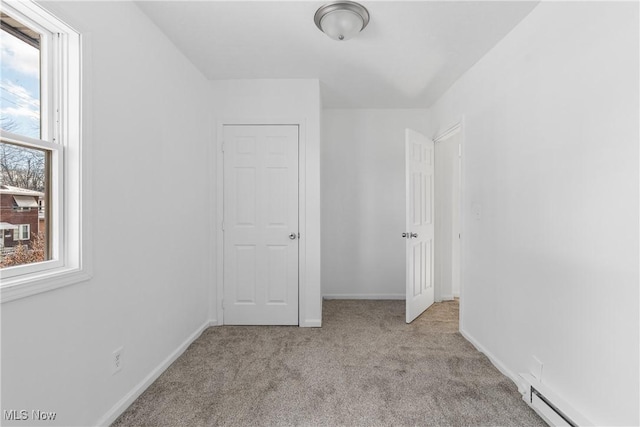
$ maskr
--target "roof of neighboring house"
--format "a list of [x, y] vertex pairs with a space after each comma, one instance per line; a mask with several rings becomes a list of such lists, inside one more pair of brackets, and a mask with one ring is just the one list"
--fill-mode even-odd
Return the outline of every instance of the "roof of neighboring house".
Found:
[[21, 196], [44, 197], [44, 193], [40, 192], [13, 186], [5, 185], [0, 185], [0, 194], [21, 195]]

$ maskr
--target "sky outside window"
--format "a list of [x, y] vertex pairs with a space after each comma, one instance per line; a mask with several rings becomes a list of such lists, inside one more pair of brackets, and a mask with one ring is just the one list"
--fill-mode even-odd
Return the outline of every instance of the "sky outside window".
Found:
[[0, 108], [1, 126], [3, 130], [29, 137], [39, 139], [40, 135], [40, 50], [2, 29], [0, 33]]

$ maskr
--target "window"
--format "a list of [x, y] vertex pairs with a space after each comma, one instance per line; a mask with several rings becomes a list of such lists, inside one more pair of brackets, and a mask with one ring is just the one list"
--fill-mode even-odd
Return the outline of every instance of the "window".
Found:
[[0, 260], [0, 297], [3, 302], [88, 279], [87, 265], [82, 249], [87, 239], [82, 229], [85, 212], [82, 195], [82, 172], [86, 156], [81, 152], [80, 113], [80, 35], [66, 24], [32, 1], [0, 3], [0, 118], [0, 192], [1, 200], [0, 221], [4, 229], [14, 229], [14, 240], [22, 242], [22, 250], [29, 252], [18, 257], [11, 254], [19, 251], [3, 251]]
[[13, 237], [14, 241], [25, 240], [30, 240], [30, 224], [20, 224], [17, 229], [14, 229], [14, 235]]

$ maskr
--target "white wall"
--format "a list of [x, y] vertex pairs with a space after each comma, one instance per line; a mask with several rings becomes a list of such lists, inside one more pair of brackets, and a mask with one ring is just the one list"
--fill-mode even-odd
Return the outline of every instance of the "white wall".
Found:
[[324, 296], [334, 298], [405, 298], [405, 240], [400, 236], [405, 227], [405, 128], [411, 128], [423, 133], [427, 131], [427, 111], [418, 109], [410, 110], [398, 110], [324, 109], [323, 113], [322, 140], [322, 292]]
[[[306, 199], [300, 201], [306, 213], [305, 218], [306, 224], [301, 231], [300, 250], [304, 252], [305, 263], [300, 266], [301, 287], [299, 296], [300, 302], [300, 326], [321, 326], [320, 262], [321, 258], [320, 247], [320, 118], [321, 105], [319, 81], [311, 79], [267, 80], [224, 80], [211, 82], [211, 94], [213, 105], [213, 115], [216, 134], [223, 123], [259, 123], [290, 122], [289, 124], [301, 124], [303, 146], [306, 169], [300, 172], [304, 177]], [[221, 308], [221, 277], [218, 273], [218, 295], [213, 295], [211, 302], [212, 318], [218, 318]], [[222, 190], [221, 183], [216, 183], [211, 194], [212, 199], [216, 200], [218, 191]], [[214, 165], [218, 160], [218, 151], [214, 148], [212, 159]], [[219, 224], [215, 225], [213, 235], [217, 237], [220, 230]], [[211, 176], [212, 182], [216, 182], [216, 176]]]
[[[110, 410], [125, 409], [115, 406], [208, 320], [207, 298], [211, 279], [208, 274], [209, 243], [207, 233], [210, 216], [208, 212], [207, 151], [210, 132], [207, 90], [209, 84], [132, 2], [100, 2], [46, 3], [44, 7], [58, 12], [58, 16], [87, 35], [88, 87], [92, 100], [86, 107], [93, 125], [84, 142], [91, 151], [93, 248], [94, 277], [91, 281], [2, 304], [2, 409], [38, 409], [57, 412], [56, 420], [46, 425], [86, 426], [109, 421]], [[111, 376], [111, 354], [119, 346], [124, 346], [122, 372]]]
[[[638, 239], [639, 198], [638, 4], [605, 2], [543, 2], [447, 92], [430, 111], [436, 134], [464, 115], [465, 127], [463, 222], [462, 320], [464, 333], [482, 347], [513, 374], [528, 371], [533, 354], [544, 363], [542, 381], [597, 425], [638, 425], [639, 305]], [[475, 204], [482, 209], [480, 219], [473, 219], [470, 208]]]

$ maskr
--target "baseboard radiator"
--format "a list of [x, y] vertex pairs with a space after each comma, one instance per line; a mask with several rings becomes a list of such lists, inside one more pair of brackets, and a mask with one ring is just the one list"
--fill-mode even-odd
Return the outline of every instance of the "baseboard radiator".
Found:
[[533, 409], [551, 426], [568, 426], [573, 427], [593, 425], [589, 422], [574, 409], [543, 384], [530, 374], [519, 374], [524, 381], [520, 390], [524, 399], [529, 405]]

